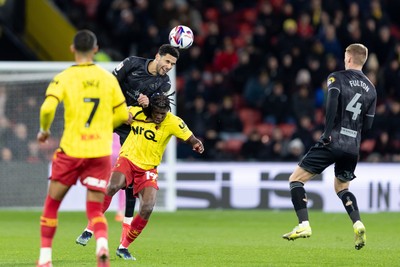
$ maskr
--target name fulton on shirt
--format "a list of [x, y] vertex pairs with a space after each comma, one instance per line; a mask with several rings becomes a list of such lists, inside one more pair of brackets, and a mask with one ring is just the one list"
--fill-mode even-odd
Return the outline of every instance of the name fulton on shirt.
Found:
[[367, 93], [370, 89], [369, 87], [365, 82], [358, 80], [350, 80], [349, 83], [351, 87], [359, 87], [363, 88]]

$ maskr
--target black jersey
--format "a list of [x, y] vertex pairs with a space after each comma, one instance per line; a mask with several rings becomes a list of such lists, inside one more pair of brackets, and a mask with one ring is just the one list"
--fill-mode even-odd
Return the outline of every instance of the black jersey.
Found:
[[148, 65], [154, 59], [149, 59], [133, 56], [131, 56], [122, 61], [113, 71], [113, 73], [118, 80], [121, 88], [125, 97], [128, 106], [134, 106], [138, 105], [137, 100], [140, 93], [141, 93], [149, 97], [156, 92], [168, 92], [171, 87], [171, 83], [168, 75], [160, 76], [162, 75], [153, 75], [148, 72]]
[[[149, 97], [156, 92], [161, 92], [165, 93], [169, 91], [171, 87], [171, 83], [168, 75], [160, 76], [162, 75], [153, 75], [148, 72], [148, 65], [154, 59], [149, 59], [133, 56], [131, 56], [122, 61], [113, 71], [114, 76], [118, 79], [119, 84], [126, 99], [127, 106], [137, 106], [138, 104], [137, 100], [140, 94], [141, 93]], [[129, 125], [123, 124], [114, 130], [120, 137], [120, 144], [123, 144], [131, 129]]]
[[[332, 129], [330, 133], [331, 139], [332, 140], [331, 147], [353, 154], [358, 154], [361, 140], [361, 133], [363, 129], [363, 125], [368, 120], [374, 117], [376, 105], [376, 91], [374, 86], [362, 71], [354, 70], [344, 70], [329, 74], [327, 82], [328, 88], [328, 92], [331, 90], [338, 90], [337, 99], [332, 99], [327, 101], [337, 101], [337, 106], [336, 113], [332, 121], [332, 125], [326, 125], [325, 129], [329, 128]], [[328, 120], [328, 113], [327, 115], [327, 122]]]

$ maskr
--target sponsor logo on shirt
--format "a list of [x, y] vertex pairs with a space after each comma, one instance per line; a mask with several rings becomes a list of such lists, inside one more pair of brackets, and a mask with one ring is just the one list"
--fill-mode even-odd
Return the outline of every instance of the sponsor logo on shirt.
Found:
[[335, 83], [335, 78], [334, 77], [330, 77], [327, 82], [327, 84], [328, 86], [332, 84], [334, 81]]

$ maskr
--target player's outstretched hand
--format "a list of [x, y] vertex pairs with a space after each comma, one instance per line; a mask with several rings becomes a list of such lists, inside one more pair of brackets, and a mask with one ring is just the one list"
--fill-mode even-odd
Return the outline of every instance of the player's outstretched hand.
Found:
[[37, 135], [37, 141], [41, 143], [42, 143], [46, 142], [49, 136], [50, 136], [50, 132], [48, 131], [39, 131]]
[[193, 150], [201, 154], [204, 152], [204, 147], [201, 141], [197, 142], [197, 143], [193, 145]]

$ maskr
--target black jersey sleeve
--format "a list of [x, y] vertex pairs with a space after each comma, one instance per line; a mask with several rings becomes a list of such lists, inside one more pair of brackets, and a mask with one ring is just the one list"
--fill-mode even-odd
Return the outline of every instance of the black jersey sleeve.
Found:
[[337, 111], [338, 106], [339, 96], [340, 93], [338, 89], [334, 88], [333, 88], [328, 91], [326, 110], [326, 116], [325, 129], [323, 134], [323, 138], [329, 138], [334, 125], [334, 122]]
[[363, 124], [363, 132], [365, 132], [370, 129], [372, 128], [372, 126], [374, 118], [376, 108], [376, 104], [377, 100], [376, 97], [373, 102], [368, 109], [367, 112], [364, 117]]
[[169, 77], [166, 75], [164, 79], [164, 81], [160, 86], [159, 91], [160, 89], [163, 93], [167, 93], [171, 88], [171, 83]]

